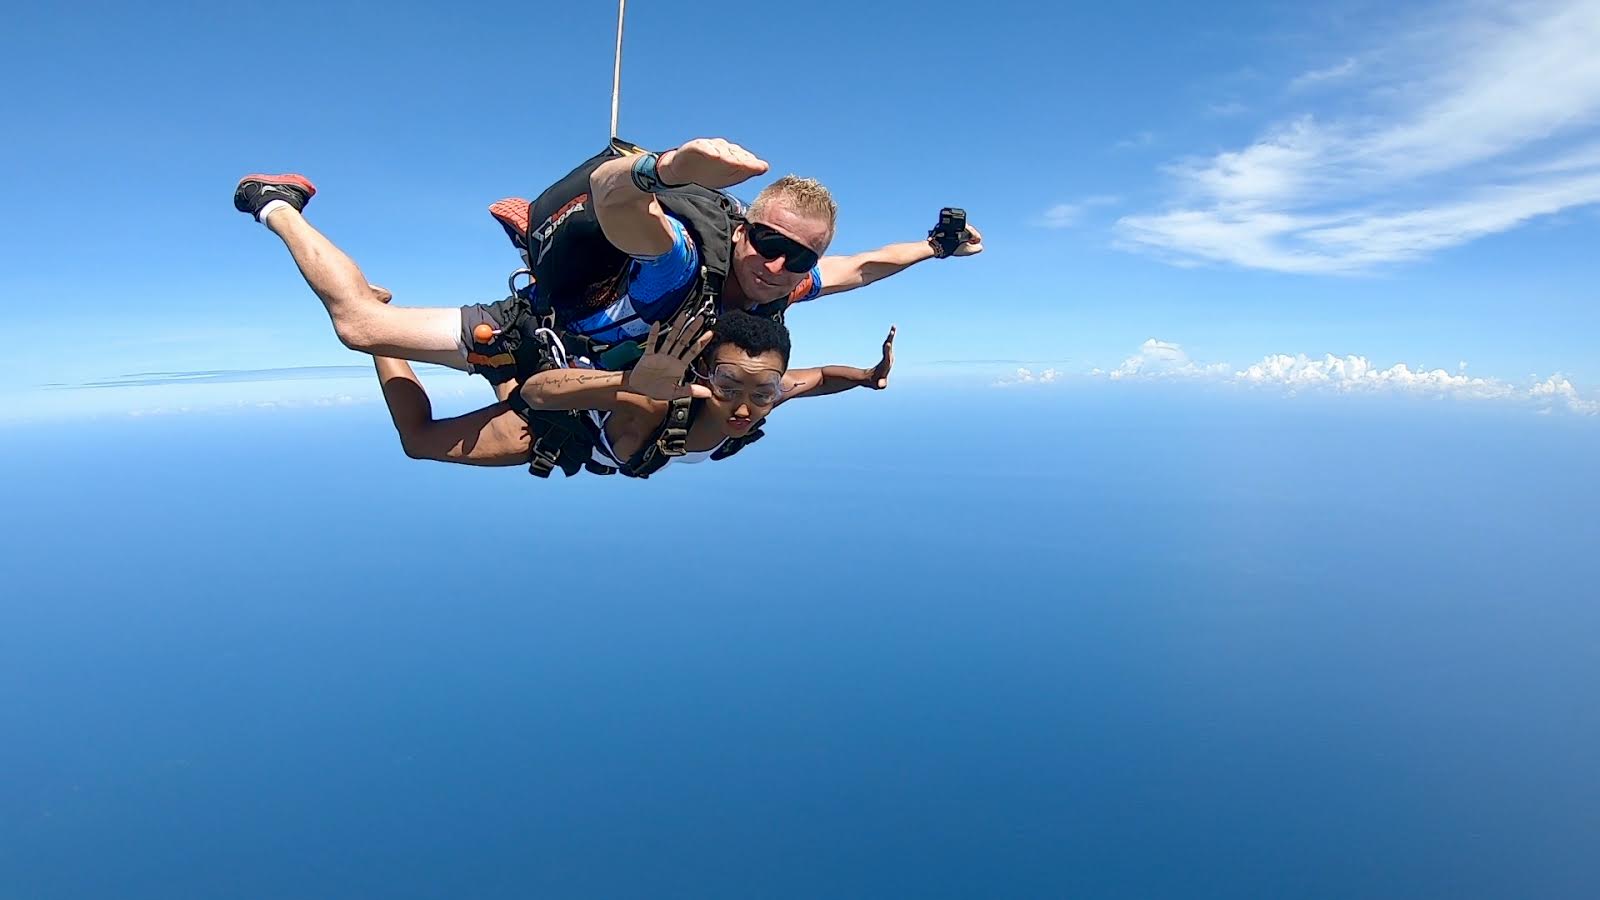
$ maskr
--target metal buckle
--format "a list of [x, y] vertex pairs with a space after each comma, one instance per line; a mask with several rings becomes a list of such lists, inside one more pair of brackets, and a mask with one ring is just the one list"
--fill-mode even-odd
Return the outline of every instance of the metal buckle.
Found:
[[508, 278], [508, 285], [509, 293], [514, 296], [520, 293], [517, 283], [519, 276], [527, 276], [528, 282], [526, 286], [530, 290], [537, 281], [531, 269], [527, 268], [520, 268], [512, 273]]

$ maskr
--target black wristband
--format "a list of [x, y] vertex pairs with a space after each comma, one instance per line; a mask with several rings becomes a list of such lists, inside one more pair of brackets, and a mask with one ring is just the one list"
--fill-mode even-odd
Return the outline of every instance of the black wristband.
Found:
[[686, 186], [681, 184], [667, 184], [660, 179], [658, 171], [659, 161], [659, 154], [652, 152], [641, 155], [633, 164], [631, 170], [633, 184], [640, 190], [647, 193], [656, 193], [663, 190]]

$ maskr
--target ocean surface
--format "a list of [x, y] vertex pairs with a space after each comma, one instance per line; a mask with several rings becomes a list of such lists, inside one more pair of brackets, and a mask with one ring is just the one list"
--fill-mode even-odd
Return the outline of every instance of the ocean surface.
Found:
[[785, 407], [762, 442], [726, 463], [676, 467], [647, 482], [582, 477], [567, 482], [406, 460], [378, 406], [214, 412], [0, 429], [0, 506], [0, 898], [1034, 898], [1600, 897], [1600, 421], [1484, 405], [1123, 385], [996, 389], [915, 385]]

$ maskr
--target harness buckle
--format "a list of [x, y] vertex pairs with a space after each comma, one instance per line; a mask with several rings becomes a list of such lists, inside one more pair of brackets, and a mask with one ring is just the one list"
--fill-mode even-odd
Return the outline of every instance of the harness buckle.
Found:
[[[527, 296], [531, 296], [536, 279], [531, 269], [524, 267], [513, 271], [508, 278], [508, 290], [512, 296], [522, 296], [524, 291], [528, 292]], [[520, 289], [517, 285], [518, 279], [525, 275], [528, 280], [526, 285]]]
[[530, 457], [530, 474], [542, 478], [547, 478], [552, 474], [557, 460], [547, 452], [542, 450], [536, 442], [532, 449]]

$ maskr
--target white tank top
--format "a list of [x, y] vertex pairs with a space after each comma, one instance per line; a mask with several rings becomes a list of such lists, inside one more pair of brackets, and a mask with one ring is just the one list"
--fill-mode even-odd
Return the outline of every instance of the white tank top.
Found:
[[[622, 467], [627, 460], [619, 457], [611, 446], [605, 427], [612, 413], [607, 411], [589, 410], [587, 412], [596, 427], [597, 440], [594, 445], [591, 459], [597, 464], [612, 467]], [[692, 464], [700, 463], [708, 459], [727, 442], [725, 438], [712, 448], [702, 451], [687, 451], [683, 455], [667, 458], [667, 465], [677, 462]]]

